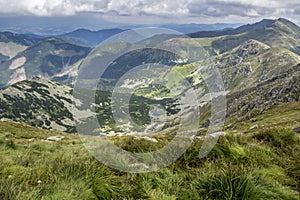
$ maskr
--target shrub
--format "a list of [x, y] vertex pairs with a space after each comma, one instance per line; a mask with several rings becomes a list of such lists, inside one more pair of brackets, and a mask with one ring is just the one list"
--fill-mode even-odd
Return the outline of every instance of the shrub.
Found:
[[199, 195], [205, 197], [209, 199], [241, 199], [239, 200], [246, 199], [261, 199], [262, 195], [262, 191], [259, 189], [257, 180], [246, 174], [242, 174], [235, 171], [227, 170], [223, 170], [216, 174], [206, 178], [205, 180], [197, 182], [196, 187]]
[[[270, 184], [269, 179], [262, 176], [252, 174], [247, 171], [239, 169], [234, 169], [230, 168], [226, 169], [222, 168], [219, 172], [215, 172], [210, 175], [203, 175], [201, 179], [194, 181], [192, 185], [193, 191], [197, 193], [196, 195], [204, 199], [219, 199], [230, 200], [237, 199], [235, 200], [252, 199], [258, 200], [271, 199], [286, 199], [297, 200], [297, 195], [292, 191], [275, 182], [271, 183]], [[192, 195], [187, 192], [184, 193], [185, 196]]]

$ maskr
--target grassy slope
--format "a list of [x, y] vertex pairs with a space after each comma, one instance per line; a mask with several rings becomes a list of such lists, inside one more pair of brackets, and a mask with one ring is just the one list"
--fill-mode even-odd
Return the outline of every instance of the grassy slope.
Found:
[[[300, 118], [299, 113], [300, 103], [279, 106], [258, 117], [256, 122], [237, 122], [234, 128], [245, 134], [241, 135], [230, 134], [233, 130], [228, 130], [229, 135], [221, 138], [211, 153], [206, 158], [199, 160], [198, 154], [202, 141], [195, 142], [190, 148], [178, 161], [167, 168], [155, 172], [144, 174], [128, 174], [111, 170], [92, 158], [85, 149], [78, 136], [38, 129], [14, 123], [0, 122], [0, 156], [2, 160], [0, 164], [0, 199], [299, 199], [300, 186], [299, 182], [300, 172], [299, 168], [300, 144], [299, 136], [292, 133], [290, 128], [296, 126]], [[138, 152], [151, 151], [165, 144], [169, 139], [158, 135], [159, 144], [151, 143], [139, 140], [135, 140], [131, 137], [111, 138], [116, 144], [127, 150]], [[44, 139], [52, 135], [63, 135], [67, 138], [60, 142], [53, 143], [45, 142]], [[254, 124], [259, 124], [261, 128], [250, 131], [248, 127]], [[32, 142], [31, 138], [35, 138]]]
[[[260, 128], [254, 131], [258, 131], [261, 129], [270, 129], [276, 127], [283, 127], [291, 129], [296, 127], [299, 125], [300, 119], [300, 102], [290, 103], [289, 103], [281, 104], [267, 111], [265, 114], [256, 116], [255, 115], [255, 119], [252, 119], [252, 121], [244, 121], [240, 122], [239, 123], [237, 119], [232, 119], [227, 122], [227, 125], [229, 129], [233, 130], [237, 130], [242, 132], [245, 133], [251, 132], [248, 128], [258, 124]], [[230, 125], [233, 124], [235, 125]]]

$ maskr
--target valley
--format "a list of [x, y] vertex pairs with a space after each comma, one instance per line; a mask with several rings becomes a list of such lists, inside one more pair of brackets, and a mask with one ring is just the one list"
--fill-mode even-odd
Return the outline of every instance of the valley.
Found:
[[[0, 165], [0, 199], [276, 199], [299, 199], [299, 177], [300, 136], [297, 131], [300, 125], [300, 27], [286, 19], [281, 18], [273, 20], [263, 20], [257, 23], [219, 30], [205, 30], [184, 35], [172, 34], [150, 34], [139, 30], [107, 29], [96, 31], [81, 29], [58, 35], [38, 37], [30, 34], [0, 33], [0, 154], [3, 161]], [[86, 141], [92, 139], [105, 147], [109, 142], [120, 148], [119, 152], [147, 153], [159, 151], [172, 142], [178, 135], [183, 137], [179, 144], [183, 146], [186, 138], [191, 144], [180, 158], [164, 168], [143, 163], [143, 157], [137, 162], [132, 164], [116, 152], [112, 157], [113, 165], [128, 167], [128, 171], [124, 172], [113, 169], [96, 160]], [[208, 140], [215, 141], [206, 156], [200, 159], [199, 152]], [[148, 173], [125, 173], [133, 170], [144, 172], [156, 167], [156, 171]], [[55, 141], [46, 140], [52, 136], [58, 136], [59, 140]], [[175, 151], [171, 149], [169, 153], [171, 159]], [[163, 159], [158, 155], [153, 156], [156, 160]], [[106, 150], [99, 154], [107, 155]]]

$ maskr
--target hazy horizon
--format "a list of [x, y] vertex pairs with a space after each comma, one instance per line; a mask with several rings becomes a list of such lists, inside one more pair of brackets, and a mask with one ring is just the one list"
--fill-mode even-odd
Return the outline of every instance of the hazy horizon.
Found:
[[261, 1], [257, 0], [248, 1], [244, 0], [216, 0], [212, 1], [202, 0], [180, 0], [176, 1], [164, 0], [151, 0], [146, 3], [140, 0], [101, 0], [88, 0], [84, 1], [72, 0], [25, 0], [21, 2], [16, 0], [0, 0], [0, 4], [4, 9], [0, 9], [0, 26], [1, 30], [9, 30], [17, 32], [32, 32], [37, 34], [42, 31], [51, 33], [60, 33], [75, 30], [79, 28], [84, 28], [92, 30], [108, 29], [110, 28], [147, 25], [178, 24], [214, 24], [218, 23], [235, 24], [249, 24], [257, 22], [263, 19], [270, 19], [285, 18], [297, 24], [300, 24], [300, 5], [297, 1], [289, 0], [286, 1], [272, 0]]
[[[96, 20], [91, 16], [82, 15], [75, 16], [46, 17], [32, 16], [12, 16], [0, 17], [0, 32], [7, 31], [15, 33], [33, 34], [42, 35], [52, 35], [61, 34], [74, 31], [80, 29], [85, 29], [93, 31], [108, 29], [113, 29], [117, 28], [124, 29], [129, 29], [136, 28], [153, 26], [154, 27], [159, 27], [170, 26], [166, 28], [168, 28], [173, 26], [188, 25], [198, 27], [203, 26], [203, 30], [220, 30], [226, 28], [235, 28], [243, 25], [256, 23], [261, 21], [265, 19], [269, 19], [274, 20], [280, 18], [262, 18], [255, 21], [248, 21], [237, 23], [229, 23], [221, 21], [213, 23], [197, 23], [193, 22], [181, 23], [172, 22], [147, 24], [134, 24], [116, 23], [103, 20]], [[289, 19], [290, 20], [298, 25], [300, 25], [293, 20]], [[206, 24], [209, 27], [205, 27]]]

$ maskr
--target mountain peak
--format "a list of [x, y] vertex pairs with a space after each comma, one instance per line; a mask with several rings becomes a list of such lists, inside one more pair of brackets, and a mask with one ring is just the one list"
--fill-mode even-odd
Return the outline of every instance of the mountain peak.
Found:
[[292, 28], [296, 29], [300, 29], [296, 24], [289, 20], [284, 18], [280, 18], [276, 20], [275, 21], [279, 24], [284, 24], [284, 25], [289, 27]]
[[264, 19], [256, 23], [252, 24], [248, 24], [240, 27], [235, 30], [238, 32], [242, 32], [255, 30], [260, 29], [271, 27], [277, 24], [278, 23], [283, 23], [287, 25], [290, 25], [297, 26], [297, 25], [287, 19], [283, 18], [279, 18], [277, 19]]
[[275, 21], [285, 22], [292, 23], [291, 21], [285, 18], [280, 18]]
[[218, 31], [202, 31], [194, 33], [189, 34], [190, 37], [195, 38], [215, 37], [219, 36], [230, 35], [235, 35], [239, 34], [244, 33], [261, 30], [271, 28], [279, 29], [278, 28], [282, 29], [282, 27], [288, 28], [287, 27], [291, 28], [294, 30], [300, 29], [297, 25], [292, 22], [288, 20], [283, 18], [278, 18], [280, 19], [264, 19], [256, 23], [252, 24], [247, 24], [239, 27], [235, 29], [225, 29]]
[[264, 28], [272, 26], [276, 21], [277, 20], [266, 19], [264, 19], [259, 22], [252, 24], [248, 24], [240, 27], [236, 29], [235, 28], [235, 33], [239, 33], [248, 32], [260, 29], [264, 29]]

